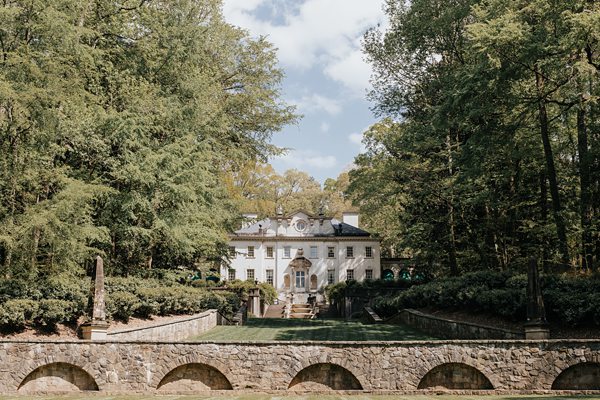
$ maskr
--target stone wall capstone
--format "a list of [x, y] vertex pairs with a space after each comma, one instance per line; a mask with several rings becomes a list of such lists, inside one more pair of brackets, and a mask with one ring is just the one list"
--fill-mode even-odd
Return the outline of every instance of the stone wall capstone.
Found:
[[172, 322], [143, 327], [139, 328], [108, 332], [107, 336], [107, 340], [118, 340], [135, 341], [139, 340], [150, 341], [164, 341], [168, 340], [177, 341], [184, 340], [209, 330], [218, 325], [220, 316], [216, 310], [207, 310], [207, 311], [190, 317], [186, 317]]

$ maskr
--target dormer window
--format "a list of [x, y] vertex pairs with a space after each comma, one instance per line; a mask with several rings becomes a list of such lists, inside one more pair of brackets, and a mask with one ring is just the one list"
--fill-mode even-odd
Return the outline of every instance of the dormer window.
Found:
[[306, 221], [304, 220], [298, 220], [295, 224], [295, 229], [299, 232], [303, 232], [307, 229], [308, 225]]

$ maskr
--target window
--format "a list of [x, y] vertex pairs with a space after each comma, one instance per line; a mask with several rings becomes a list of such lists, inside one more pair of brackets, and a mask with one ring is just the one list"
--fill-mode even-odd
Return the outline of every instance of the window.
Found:
[[266, 281], [269, 285], [274, 286], [274, 271], [271, 269], [267, 269], [266, 272]]
[[250, 281], [254, 281], [255, 279], [255, 270], [253, 269], [247, 269], [246, 274], [246, 279]]
[[269, 247], [271, 246], [267, 247], [266, 248], [266, 257], [269, 258], [273, 258], [274, 254], [274, 250], [273, 247]]
[[309, 258], [317, 258], [318, 256], [318, 247], [316, 246], [310, 246], [310, 254]]
[[236, 257], [236, 250], [235, 246], [229, 246], [229, 256], [232, 257]]
[[228, 280], [231, 281], [235, 280], [236, 278], [236, 270], [231, 268], [229, 269], [228, 270]]
[[348, 269], [347, 272], [346, 279], [347, 281], [354, 280], [354, 270], [352, 269]]
[[283, 258], [291, 258], [291, 246], [284, 246], [284, 254]]
[[307, 226], [307, 225], [306, 221], [302, 220], [298, 220], [295, 225], [295, 227], [297, 231], [302, 232], [306, 230]]
[[305, 286], [305, 272], [303, 271], [296, 271], [296, 288], [304, 288]]
[[353, 246], [347, 246], [346, 249], [346, 258], [353, 258], [354, 256], [354, 250]]
[[334, 284], [335, 282], [335, 270], [333, 269], [329, 269], [327, 272], [327, 281], [328, 285]]
[[248, 246], [247, 255], [248, 258], [253, 258], [255, 257], [254, 250], [254, 246]]
[[365, 249], [365, 257], [368, 258], [372, 258], [373, 256], [373, 250], [371, 246], [366, 246]]
[[335, 247], [327, 247], [327, 257], [330, 258], [335, 258]]
[[365, 272], [365, 278], [368, 280], [372, 280], [373, 278], [373, 270], [371, 269], [366, 269]]

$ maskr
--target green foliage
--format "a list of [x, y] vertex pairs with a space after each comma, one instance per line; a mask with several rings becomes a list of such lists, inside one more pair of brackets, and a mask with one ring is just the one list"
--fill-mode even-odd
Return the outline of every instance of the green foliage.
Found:
[[406, 2], [388, 1], [386, 11], [390, 23], [385, 31], [374, 27], [364, 37], [364, 51], [373, 68], [373, 89], [370, 96], [381, 119], [364, 133], [366, 151], [355, 159], [356, 168], [350, 172], [350, 196], [361, 210], [367, 228], [382, 235], [382, 253], [392, 256], [409, 256], [438, 275], [456, 275], [475, 270], [499, 270], [524, 266], [531, 255], [543, 260], [546, 271], [556, 265], [595, 270], [599, 260], [600, 166], [599, 105], [600, 52], [597, 45], [600, 34], [600, 3], [581, 0], [566, 2], [543, 0], [520, 2], [465, 0], [419, 0]]
[[325, 293], [329, 301], [334, 303], [339, 302], [346, 296], [361, 296], [373, 298], [378, 298], [384, 296], [388, 296], [392, 293], [396, 292], [401, 289], [409, 288], [415, 285], [423, 284], [423, 281], [394, 280], [390, 281], [382, 279], [358, 281], [355, 280], [339, 282], [325, 287]]
[[0, 324], [4, 331], [19, 331], [24, 329], [29, 321], [32, 321], [34, 316], [37, 315], [38, 307], [38, 302], [33, 300], [21, 299], [13, 299], [5, 302], [0, 305]]
[[148, 318], [154, 315], [166, 315], [193, 314], [209, 309], [216, 309], [224, 315], [230, 315], [239, 308], [239, 297], [237, 293], [231, 292], [214, 292], [204, 288], [182, 285], [178, 283], [179, 275], [170, 273], [162, 275], [162, 279], [131, 277], [107, 277], [107, 314], [116, 319], [126, 321], [133, 316], [144, 318]]
[[130, 317], [131, 317], [137, 312], [141, 305], [140, 299], [134, 293], [120, 291], [116, 291], [109, 294], [106, 298], [106, 313], [114, 319], [128, 322]]
[[[235, 292], [240, 296], [247, 297], [251, 289], [258, 287], [254, 282], [249, 281], [237, 280], [232, 281], [228, 281], [226, 285], [227, 289], [231, 290]], [[266, 304], [273, 304], [277, 296], [277, 292], [274, 287], [264, 282], [258, 284], [259, 292], [261, 299], [265, 301]]]
[[40, 328], [53, 331], [56, 330], [57, 324], [62, 323], [72, 322], [77, 314], [77, 304], [71, 301], [56, 299], [43, 299], [39, 301], [37, 311], [33, 319], [33, 323]]
[[269, 143], [272, 134], [297, 119], [293, 109], [281, 100], [279, 87], [283, 74], [278, 68], [274, 48], [262, 38], [255, 39], [223, 20], [218, 0], [188, 0], [158, 3], [144, 1], [124, 6], [111, 1], [81, 2], [73, 0], [24, 1], [12, 0], [0, 6], [0, 41], [2, 45], [0, 72], [0, 267], [5, 275], [29, 279], [45, 274], [78, 270], [94, 255], [103, 254], [107, 271], [127, 275], [139, 269], [190, 267], [199, 259], [222, 255], [233, 218], [237, 214], [222, 179], [233, 163], [263, 159], [280, 151]]
[[[527, 275], [513, 272], [480, 272], [466, 274], [460, 277], [443, 278], [421, 285], [412, 287], [397, 295], [378, 298], [375, 307], [381, 315], [390, 316], [405, 308], [418, 308], [431, 307], [439, 309], [458, 310], [494, 315], [517, 321], [525, 321], [527, 302], [526, 290], [527, 286]], [[542, 289], [548, 320], [558, 323], [571, 326], [575, 325], [600, 326], [599, 296], [600, 280], [596, 277], [581, 277], [549, 275], [542, 275]]]

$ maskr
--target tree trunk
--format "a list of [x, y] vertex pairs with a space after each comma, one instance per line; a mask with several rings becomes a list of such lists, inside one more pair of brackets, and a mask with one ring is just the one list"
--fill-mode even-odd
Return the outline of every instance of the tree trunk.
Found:
[[584, 270], [593, 270], [593, 250], [592, 227], [592, 218], [593, 214], [591, 193], [590, 190], [590, 173], [587, 132], [585, 107], [582, 103], [577, 111], [577, 132], [579, 160], [580, 194], [580, 204], [582, 236], [581, 239], [581, 248], [582, 266]]
[[[454, 199], [453, 190], [450, 186], [450, 203], [448, 209], [449, 240], [448, 259], [449, 263], [450, 273], [453, 277], [459, 275], [456, 251], [456, 241]], [[451, 136], [449, 133], [446, 138], [446, 142], [448, 154], [448, 169], [449, 177], [452, 177], [453, 173], [453, 165], [452, 142]]]
[[557, 233], [560, 258], [563, 268], [567, 267], [570, 259], [568, 250], [565, 224], [561, 212], [562, 210], [560, 200], [555, 166], [553, 158], [553, 153], [549, 136], [549, 127], [544, 90], [544, 77], [538, 72], [538, 67], [536, 64], [535, 69], [536, 84], [538, 99], [538, 113], [540, 125], [540, 132], [542, 139], [546, 165], [546, 169], [552, 201], [553, 213]]
[[[548, 215], [547, 192], [547, 182], [546, 175], [543, 171], [540, 174], [540, 215], [543, 226], [545, 226], [547, 222]], [[548, 262], [549, 256], [549, 240], [544, 230], [541, 240], [542, 248], [542, 263], [543, 271], [547, 273], [549, 270]]]

